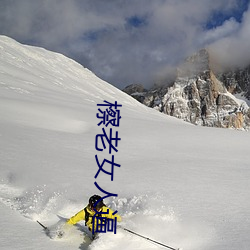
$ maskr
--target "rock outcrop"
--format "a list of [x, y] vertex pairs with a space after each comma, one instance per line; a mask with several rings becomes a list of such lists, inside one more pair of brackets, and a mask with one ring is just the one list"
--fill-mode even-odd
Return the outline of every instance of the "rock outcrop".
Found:
[[[168, 115], [174, 116], [197, 125], [228, 128], [243, 129], [248, 129], [250, 126], [250, 109], [245, 101], [237, 98], [232, 94], [240, 93], [246, 97], [250, 97], [249, 84], [249, 73], [250, 69], [220, 74], [216, 76], [211, 68], [209, 54], [207, 50], [203, 49], [194, 55], [188, 58], [177, 70], [177, 76], [174, 82], [170, 87], [168, 86], [155, 87], [150, 90], [146, 91], [143, 87], [137, 88], [135, 92], [131, 92], [130, 95], [134, 96], [137, 100], [148, 106], [156, 109]], [[133, 89], [131, 84], [130, 89]]]

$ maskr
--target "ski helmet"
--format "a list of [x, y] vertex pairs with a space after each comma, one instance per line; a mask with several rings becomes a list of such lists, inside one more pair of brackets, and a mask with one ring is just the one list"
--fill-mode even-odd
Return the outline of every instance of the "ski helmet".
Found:
[[[96, 208], [98, 210], [104, 206], [103, 200], [102, 199], [101, 201], [102, 197], [98, 195], [95, 195], [91, 196], [89, 200], [89, 204], [91, 208], [92, 209]], [[99, 201], [98, 203], [96, 202]]]

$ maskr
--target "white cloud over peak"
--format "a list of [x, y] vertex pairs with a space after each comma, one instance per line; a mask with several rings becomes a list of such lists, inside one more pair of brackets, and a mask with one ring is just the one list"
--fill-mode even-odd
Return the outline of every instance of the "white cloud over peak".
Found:
[[250, 49], [250, 9], [244, 13], [241, 23], [237, 23], [235, 29], [232, 29], [232, 32], [228, 32], [227, 36], [221, 38], [214, 41], [210, 46], [211, 51], [215, 54], [218, 62], [226, 66], [232, 67], [239, 66], [244, 66], [250, 63], [250, 57], [249, 53]]

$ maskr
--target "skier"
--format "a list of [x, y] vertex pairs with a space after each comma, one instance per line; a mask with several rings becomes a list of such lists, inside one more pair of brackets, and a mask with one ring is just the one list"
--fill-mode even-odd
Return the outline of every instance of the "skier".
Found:
[[[67, 222], [67, 224], [72, 225], [73, 225], [82, 220], [85, 220], [85, 224], [92, 233], [94, 232], [98, 232], [97, 223], [96, 219], [95, 221], [94, 230], [93, 229], [93, 217], [96, 216], [106, 218], [111, 220], [115, 220], [115, 218], [117, 222], [121, 222], [121, 217], [109, 208], [104, 204], [102, 198], [98, 195], [94, 195], [89, 198], [89, 203], [86, 207], [70, 218]], [[92, 235], [94, 239], [95, 235], [95, 233]]]

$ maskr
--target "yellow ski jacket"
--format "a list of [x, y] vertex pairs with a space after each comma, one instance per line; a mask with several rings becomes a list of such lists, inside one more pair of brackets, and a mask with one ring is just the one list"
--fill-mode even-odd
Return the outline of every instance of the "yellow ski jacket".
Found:
[[[96, 213], [96, 212], [90, 209], [89, 206], [87, 206], [69, 219], [67, 222], [67, 224], [69, 224], [73, 225], [82, 220], [85, 220], [85, 225], [90, 229], [88, 230], [92, 231], [93, 225], [92, 220], [93, 222], [93, 217]], [[120, 216], [120, 215], [117, 214], [113, 215], [114, 211], [109, 208], [105, 206], [103, 206], [99, 212], [98, 210], [98, 217], [105, 217], [109, 219], [113, 219], [117, 218], [117, 222], [119, 222], [122, 220]], [[95, 226], [94, 231], [96, 231], [96, 219], [95, 222]]]

